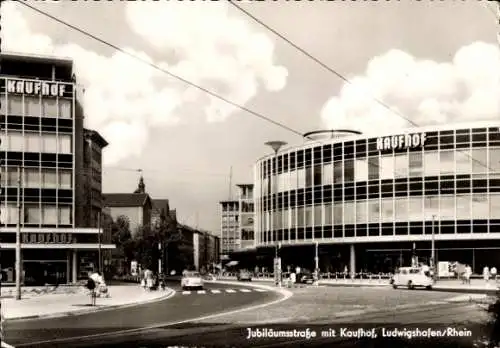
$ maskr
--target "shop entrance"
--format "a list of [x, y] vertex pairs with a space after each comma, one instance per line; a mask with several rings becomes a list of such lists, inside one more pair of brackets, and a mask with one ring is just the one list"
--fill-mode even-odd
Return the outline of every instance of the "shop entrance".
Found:
[[27, 286], [42, 286], [46, 284], [56, 285], [57, 284], [65, 284], [67, 281], [67, 261], [62, 261], [57, 260], [53, 261], [23, 261], [24, 279], [24, 284]]

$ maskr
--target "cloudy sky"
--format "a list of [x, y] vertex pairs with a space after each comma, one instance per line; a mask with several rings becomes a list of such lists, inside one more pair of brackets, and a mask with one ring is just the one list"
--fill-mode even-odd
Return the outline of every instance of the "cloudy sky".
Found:
[[[302, 133], [323, 128], [352, 128], [366, 132], [382, 132], [385, 127], [407, 127], [409, 123], [396, 114], [401, 113], [417, 125], [476, 120], [498, 119], [500, 114], [500, 53], [496, 39], [498, 28], [492, 3], [472, 1], [308, 2], [238, 2], [243, 8], [352, 81], [348, 85], [225, 2], [73, 2], [43, 3], [31, 1], [31, 5], [80, 28], [164, 69]], [[104, 192], [133, 192], [138, 180], [137, 168], [143, 170], [147, 190], [155, 198], [169, 198], [181, 221], [215, 231], [219, 229], [218, 202], [229, 197], [229, 175], [231, 166], [233, 184], [251, 182], [253, 178], [252, 166], [256, 159], [269, 153], [263, 142], [279, 139], [296, 146], [302, 142], [301, 137], [234, 107], [62, 25], [16, 2], [2, 4], [2, 50], [49, 54], [74, 58], [78, 82], [85, 87], [84, 102], [87, 126], [101, 132], [111, 144], [105, 152]], [[373, 101], [374, 96], [398, 112], [392, 113]]]

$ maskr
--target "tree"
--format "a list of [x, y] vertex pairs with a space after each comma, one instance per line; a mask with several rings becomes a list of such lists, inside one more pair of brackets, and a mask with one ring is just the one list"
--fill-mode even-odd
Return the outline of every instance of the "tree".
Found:
[[111, 242], [117, 246], [112, 252], [112, 262], [114, 270], [114, 273], [125, 273], [130, 263], [135, 257], [134, 251], [135, 247], [135, 243], [132, 238], [129, 219], [125, 216], [118, 216], [111, 226]]
[[132, 238], [130, 228], [130, 222], [127, 216], [118, 216], [116, 220], [112, 226], [112, 243], [117, 246], [121, 246]]

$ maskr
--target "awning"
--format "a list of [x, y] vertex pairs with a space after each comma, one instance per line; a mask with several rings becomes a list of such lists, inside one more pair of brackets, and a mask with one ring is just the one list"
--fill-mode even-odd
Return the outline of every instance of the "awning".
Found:
[[231, 261], [225, 265], [228, 267], [232, 267], [238, 265], [239, 262], [237, 261]]

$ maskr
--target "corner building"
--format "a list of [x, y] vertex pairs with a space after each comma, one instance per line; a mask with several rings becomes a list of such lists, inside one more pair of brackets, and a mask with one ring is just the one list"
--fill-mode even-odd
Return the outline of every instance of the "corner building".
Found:
[[[0, 95], [0, 112], [1, 136], [0, 153], [1, 169], [0, 222], [2, 282], [12, 282], [15, 278], [15, 258], [16, 226], [19, 222], [21, 229], [22, 279], [25, 285], [35, 284], [76, 282], [88, 269], [97, 269], [97, 251], [99, 247], [99, 229], [89, 219], [88, 207], [82, 199], [84, 167], [84, 145], [83, 110], [77, 98], [77, 85], [73, 72], [73, 64], [71, 60], [48, 57], [11, 54], [1, 54]], [[18, 197], [18, 179], [21, 184], [19, 200], [22, 207], [19, 220], [16, 204]], [[113, 249], [114, 245], [101, 243], [101, 249]], [[19, 179], [18, 168], [22, 174]]]
[[268, 266], [277, 247], [284, 267], [291, 264], [313, 269], [317, 243], [320, 271], [340, 272], [347, 266], [350, 272], [389, 272], [401, 265], [409, 265], [411, 257], [415, 252], [421, 261], [429, 261], [433, 236], [435, 241], [436, 261], [457, 261], [470, 264], [475, 272], [481, 272], [483, 266], [500, 266], [500, 126], [499, 122], [463, 124], [417, 128], [397, 133], [389, 133], [379, 137], [370, 137], [348, 130], [311, 132], [305, 135], [307, 139], [303, 146], [282, 150], [277, 156], [271, 155], [258, 160], [255, 170], [256, 243], [261, 253], [268, 253]]

